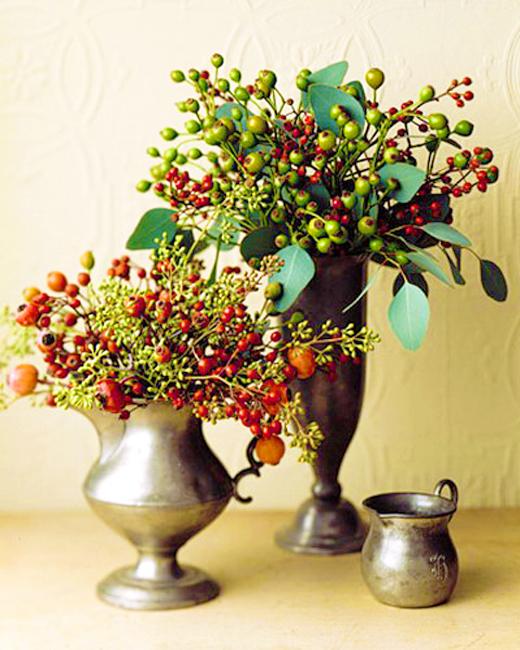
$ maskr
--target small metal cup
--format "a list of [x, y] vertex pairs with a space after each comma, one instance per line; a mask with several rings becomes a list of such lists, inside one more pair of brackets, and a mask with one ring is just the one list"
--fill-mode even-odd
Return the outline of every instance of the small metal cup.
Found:
[[[372, 593], [380, 602], [397, 607], [414, 608], [435, 606], [447, 601], [453, 592], [458, 576], [458, 563], [457, 554], [448, 531], [448, 523], [457, 509], [458, 491], [454, 481], [443, 479], [437, 483], [433, 494], [415, 493], [389, 493], [376, 495], [364, 500], [363, 504], [370, 514], [369, 532], [362, 550], [362, 573], [366, 583]], [[445, 487], [449, 490], [448, 498], [440, 495]]]

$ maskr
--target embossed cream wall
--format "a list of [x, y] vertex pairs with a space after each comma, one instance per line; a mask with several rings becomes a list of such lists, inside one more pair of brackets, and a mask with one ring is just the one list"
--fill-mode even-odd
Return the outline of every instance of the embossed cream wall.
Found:
[[[318, 68], [344, 57], [350, 61], [350, 78], [359, 78], [370, 65], [383, 67], [388, 77], [383, 101], [388, 105], [412, 97], [425, 82], [440, 87], [455, 76], [472, 75], [478, 100], [469, 104], [465, 114], [477, 124], [472, 142], [490, 144], [496, 151], [502, 180], [485, 195], [472, 196], [456, 206], [458, 224], [474, 241], [483, 255], [498, 260], [510, 279], [510, 300], [503, 306], [484, 298], [472, 259], [465, 260], [466, 287], [454, 290], [432, 285], [432, 325], [426, 343], [417, 354], [403, 351], [388, 330], [385, 314], [391, 282], [386, 275], [370, 295], [370, 323], [383, 334], [384, 342], [370, 360], [366, 401], [359, 430], [341, 474], [349, 495], [357, 501], [373, 491], [397, 489], [428, 489], [443, 475], [458, 481], [464, 505], [520, 505], [520, 344], [519, 291], [520, 255], [520, 2], [513, 0], [218, 0], [183, 1], [135, 0], [1, 0], [0, 5], [0, 103], [1, 301], [17, 304], [21, 287], [41, 282], [49, 269], [75, 270], [77, 256], [86, 248], [94, 248], [99, 260], [110, 260], [122, 247], [139, 214], [155, 204], [152, 195], [138, 195], [132, 187], [146, 171], [145, 147], [158, 142], [157, 131], [174, 120], [173, 104], [183, 91], [168, 80], [171, 68], [203, 67], [215, 50], [253, 77], [259, 68], [275, 67], [286, 89], [299, 67]], [[23, 402], [0, 416], [0, 509], [83, 507], [80, 483], [98, 450], [93, 430], [78, 414], [31, 409]], [[256, 494], [255, 507], [294, 507], [308, 492], [309, 472], [290, 457], [278, 468], [266, 470], [263, 480], [250, 479], [247, 486]], [[248, 433], [230, 424], [207, 433], [212, 445], [231, 470], [239, 469]]]

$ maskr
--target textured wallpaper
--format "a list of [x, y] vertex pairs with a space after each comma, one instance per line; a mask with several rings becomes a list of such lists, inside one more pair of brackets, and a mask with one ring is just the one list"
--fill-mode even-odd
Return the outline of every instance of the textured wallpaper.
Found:
[[[494, 148], [502, 180], [485, 195], [472, 195], [456, 205], [456, 220], [484, 256], [497, 260], [508, 275], [511, 296], [505, 305], [488, 301], [480, 287], [476, 265], [468, 257], [464, 271], [469, 285], [453, 290], [437, 284], [432, 289], [432, 325], [426, 343], [418, 353], [404, 352], [389, 331], [385, 318], [392, 278], [383, 274], [369, 298], [369, 320], [385, 339], [370, 361], [366, 399], [360, 426], [341, 473], [347, 494], [357, 502], [370, 493], [398, 489], [429, 490], [440, 477], [449, 476], [459, 484], [463, 506], [520, 506], [520, 316], [519, 311], [520, 229], [520, 3], [516, 0], [199, 0], [0, 0], [0, 103], [1, 301], [17, 304], [23, 286], [41, 283], [49, 269], [74, 273], [80, 252], [93, 247], [100, 262], [122, 252], [128, 234], [139, 215], [154, 204], [152, 195], [138, 195], [133, 188], [147, 170], [146, 146], [159, 143], [158, 130], [174, 121], [173, 105], [183, 91], [168, 80], [171, 68], [204, 67], [214, 50], [223, 53], [230, 66], [240, 66], [251, 78], [260, 68], [275, 67], [285, 89], [301, 66], [317, 68], [346, 57], [353, 77], [361, 77], [370, 66], [381, 66], [387, 74], [383, 104], [405, 101], [427, 83], [441, 87], [454, 77], [471, 75], [477, 99], [468, 105], [464, 115], [477, 124], [471, 142]], [[79, 414], [33, 409], [20, 402], [9, 412], [0, 414], [0, 509], [63, 508], [83, 506], [79, 485], [98, 450], [93, 429]], [[267, 470], [263, 479], [249, 479], [246, 487], [256, 494], [254, 507], [290, 507], [306, 496], [311, 473], [289, 456], [281, 466]], [[222, 424], [207, 432], [210, 443], [231, 470], [241, 467], [248, 433], [235, 424]]]

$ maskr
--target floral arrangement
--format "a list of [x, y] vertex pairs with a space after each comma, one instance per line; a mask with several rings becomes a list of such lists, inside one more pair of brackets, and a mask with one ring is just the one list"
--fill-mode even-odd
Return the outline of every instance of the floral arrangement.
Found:
[[[175, 409], [190, 408], [197, 417], [213, 422], [229, 418], [237, 419], [257, 437], [256, 453], [261, 461], [277, 465], [286, 448], [280, 434], [290, 435], [292, 445], [301, 448], [301, 460], [312, 461], [323, 435], [315, 421], [304, 427], [298, 418], [304, 411], [299, 393], [291, 393], [290, 386], [294, 379], [304, 380], [322, 371], [334, 382], [338, 364], [359, 363], [360, 355], [372, 350], [379, 337], [366, 327], [355, 333], [353, 324], [341, 329], [329, 321], [314, 329], [299, 311], [286, 323], [288, 334], [284, 339], [269, 315], [270, 301], [266, 299], [260, 310], [253, 312], [244, 301], [260, 288], [265, 278], [277, 272], [283, 263], [275, 256], [265, 256], [257, 268], [242, 273], [238, 267], [224, 267], [222, 274], [203, 278], [203, 264], [193, 256], [184, 239], [178, 235], [171, 244], [163, 237], [151, 255], [151, 270], [135, 266], [127, 255], [114, 260], [104, 280], [95, 288], [89, 275], [95, 261], [90, 251], [80, 258], [85, 269], [72, 284], [62, 272], [51, 272], [47, 278], [48, 293], [33, 287], [24, 291], [25, 302], [14, 315], [7, 311], [3, 318], [6, 334], [0, 368], [6, 368], [12, 358], [41, 352], [45, 370], [41, 371], [31, 363], [22, 363], [8, 371], [7, 384], [15, 396], [31, 395], [52, 406], [83, 409], [101, 408], [126, 420], [134, 410], [156, 400], [170, 402]], [[5, 407], [10, 403], [4, 390], [1, 405]]]
[[406, 348], [417, 349], [425, 336], [429, 317], [427, 278], [432, 276], [446, 284], [463, 285], [462, 255], [466, 250], [479, 260], [482, 284], [487, 295], [498, 301], [506, 300], [507, 286], [500, 268], [490, 260], [478, 258], [466, 236], [453, 227], [452, 202], [475, 191], [484, 192], [498, 180], [499, 170], [493, 163], [493, 151], [484, 145], [467, 149], [459, 142], [472, 134], [473, 124], [464, 119], [453, 122], [436, 107], [443, 98], [461, 108], [473, 98], [471, 78], [453, 79], [441, 93], [426, 84], [415, 98], [385, 109], [380, 104], [379, 91], [385, 80], [383, 72], [375, 67], [366, 73], [366, 86], [358, 81], [343, 81], [349, 67], [343, 60], [318, 71], [301, 70], [296, 77], [299, 99], [286, 98], [279, 89], [275, 72], [262, 69], [254, 82], [243, 82], [241, 72], [233, 67], [225, 77], [221, 72], [224, 57], [216, 53], [211, 59], [212, 70], [172, 71], [172, 81], [190, 84], [190, 96], [176, 105], [186, 118], [182, 132], [168, 126], [159, 133], [169, 143], [164, 151], [152, 146], [147, 152], [155, 161], [150, 170], [151, 180], [141, 180], [136, 188], [143, 192], [153, 187], [155, 195], [169, 207], [147, 211], [127, 243], [130, 249], [152, 247], [154, 237], [166, 230], [171, 238], [179, 230], [202, 233], [218, 252], [238, 244], [243, 258], [253, 264], [277, 251], [294, 272], [273, 278], [279, 289], [272, 292], [279, 313], [288, 309], [316, 272], [314, 257], [350, 255], [361, 256], [398, 272], [388, 314], [392, 329]]

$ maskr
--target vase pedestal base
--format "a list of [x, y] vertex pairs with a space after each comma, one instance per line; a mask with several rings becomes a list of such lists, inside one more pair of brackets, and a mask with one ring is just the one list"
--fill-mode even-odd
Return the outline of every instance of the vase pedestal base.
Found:
[[279, 531], [275, 537], [277, 544], [284, 549], [297, 553], [321, 555], [334, 555], [351, 553], [360, 551], [366, 536], [366, 528], [355, 508], [349, 501], [342, 499], [335, 501], [326, 501], [315, 498], [311, 498], [303, 503], [298, 510], [292, 525]]
[[172, 576], [167, 579], [144, 579], [135, 577], [135, 567], [124, 567], [112, 573], [98, 585], [97, 592], [100, 599], [112, 605], [127, 609], [138, 610], [162, 610], [184, 608], [208, 601], [216, 597], [220, 591], [219, 585], [203, 572], [193, 567], [183, 567], [182, 571], [179, 576]]

